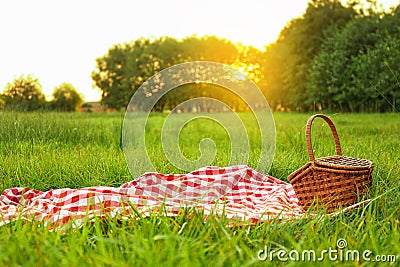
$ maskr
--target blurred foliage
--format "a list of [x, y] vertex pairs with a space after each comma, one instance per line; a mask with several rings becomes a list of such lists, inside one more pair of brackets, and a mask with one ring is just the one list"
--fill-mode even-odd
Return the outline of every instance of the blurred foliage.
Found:
[[0, 109], [10, 111], [23, 111], [21, 112], [38, 111], [79, 111], [83, 103], [83, 97], [78, 92], [74, 86], [68, 83], [64, 83], [54, 88], [53, 96], [53, 100], [48, 102], [46, 101], [45, 96], [42, 91], [42, 86], [37, 78], [30, 75], [25, 76], [21, 75], [12, 82], [8, 83], [4, 91], [0, 96]]
[[30, 75], [25, 76], [21, 75], [12, 82], [7, 84], [5, 89], [1, 97], [2, 99], [1, 104], [4, 105], [4, 109], [8, 110], [27, 111], [31, 111], [43, 109], [45, 104], [45, 96], [42, 92], [42, 87], [38, 79]]
[[54, 88], [53, 96], [53, 100], [50, 104], [50, 108], [53, 110], [62, 111], [79, 111], [83, 103], [83, 97], [79, 94], [74, 86], [68, 83], [62, 83], [62, 84]]
[[399, 50], [400, 38], [400, 5], [388, 12], [380, 11], [376, 1], [369, 1], [363, 9], [358, 1], [351, 1], [346, 5], [342, 5], [340, 1], [328, 0], [313, 0], [309, 4], [305, 14], [301, 17], [291, 21], [281, 33], [277, 41], [267, 47], [265, 59], [265, 94], [273, 107], [280, 106], [287, 109], [303, 111], [325, 110], [347, 112], [384, 112], [400, 110], [400, 64]]
[[[201, 37], [191, 36], [180, 41], [169, 37], [163, 37], [155, 40], [141, 39], [128, 43], [115, 45], [109, 49], [108, 53], [96, 60], [96, 70], [91, 74], [95, 85], [102, 90], [102, 103], [111, 108], [118, 109], [122, 109], [126, 107], [131, 97], [141, 84], [157, 72], [168, 67], [181, 63], [195, 61], [210, 61], [224, 63], [229, 65], [234, 63], [238, 56], [239, 52], [237, 47], [229, 41], [212, 36]], [[171, 103], [176, 101], [165, 101]]]
[[[93, 82], [102, 92], [102, 101], [106, 106], [117, 109], [124, 109], [132, 96], [142, 83], [159, 71], [176, 64], [198, 60], [219, 62], [230, 66], [238, 70], [256, 83], [263, 92], [273, 109], [307, 111], [323, 110], [349, 112], [384, 112], [400, 110], [400, 48], [400, 5], [390, 11], [382, 12], [375, 0], [370, 0], [363, 4], [358, 1], [349, 1], [345, 4], [336, 0], [311, 0], [303, 16], [290, 21], [281, 32], [277, 40], [262, 51], [250, 46], [245, 46], [212, 36], [199, 37], [193, 36], [180, 40], [168, 37], [153, 40], [141, 39], [128, 43], [115, 45], [109, 49], [108, 53], [96, 59], [96, 68], [92, 73]], [[184, 99], [200, 96], [209, 96], [221, 99], [208, 87], [193, 85], [178, 89], [176, 93], [171, 93], [161, 100], [156, 109], [160, 110], [171, 109]], [[233, 101], [233, 108], [239, 110], [240, 101]]]
[[309, 73], [308, 86], [310, 96], [308, 103], [314, 101], [325, 109], [353, 112], [384, 112], [400, 110], [400, 85], [399, 81], [400, 75], [400, 6], [391, 14], [375, 14], [359, 17], [351, 21], [341, 30], [333, 29], [322, 44], [319, 52], [313, 59]]
[[272, 89], [270, 94], [266, 93], [268, 97], [273, 104], [300, 110], [306, 109], [305, 105], [308, 98], [307, 81], [311, 64], [314, 57], [319, 51], [319, 49], [324, 40], [324, 31], [334, 26], [340, 29], [342, 27], [355, 16], [355, 12], [352, 8], [344, 7], [339, 1], [319, 0], [310, 2], [304, 16], [293, 20], [281, 31], [278, 40], [267, 48], [266, 59], [266, 70], [272, 69], [276, 65], [278, 69], [278, 73], [272, 71], [275, 77], [267, 81]]

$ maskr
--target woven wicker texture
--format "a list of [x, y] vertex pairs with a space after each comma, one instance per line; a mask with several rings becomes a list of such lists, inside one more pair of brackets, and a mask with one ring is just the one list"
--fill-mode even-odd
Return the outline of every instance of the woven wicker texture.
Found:
[[[348, 206], [357, 202], [372, 186], [372, 176], [373, 166], [372, 162], [368, 160], [342, 156], [340, 142], [335, 126], [329, 118], [322, 114], [318, 114], [313, 116], [308, 120], [306, 130], [306, 140], [308, 153], [311, 161], [288, 176], [289, 183], [291, 183], [301, 204], [306, 210], [310, 208], [317, 209], [322, 207], [327, 209], [328, 213], [338, 208]], [[331, 130], [335, 144], [337, 155], [315, 159], [312, 147], [311, 138], [311, 127], [313, 120], [318, 117], [324, 119], [328, 124]]]
[[344, 168], [347, 167], [351, 168], [352, 167], [359, 169], [364, 167], [364, 168], [368, 169], [371, 167], [372, 163], [371, 161], [364, 159], [355, 158], [343, 156], [333, 156], [329, 157], [319, 158], [314, 161], [316, 161], [321, 164], [325, 164], [324, 163], [332, 165], [336, 165], [340, 166]]

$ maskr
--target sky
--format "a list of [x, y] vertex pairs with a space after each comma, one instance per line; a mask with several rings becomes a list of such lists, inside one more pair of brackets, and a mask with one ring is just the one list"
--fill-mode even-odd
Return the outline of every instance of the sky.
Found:
[[[122, 0], [106, 1], [80, 0], [58, 1], [44, 0], [4, 1], [0, 2], [0, 91], [2, 92], [7, 84], [23, 74], [37, 76], [48, 101], [55, 87], [64, 82], [71, 83], [84, 97], [85, 101], [96, 101], [101, 99], [101, 91], [93, 87], [91, 73], [95, 68], [95, 59], [104, 55], [112, 45], [131, 41], [142, 37], [151, 38], [170, 36], [179, 39], [196, 34], [197, 36], [212, 35], [228, 39], [235, 43], [239, 42], [262, 49], [268, 44], [275, 41], [283, 27], [293, 18], [299, 17], [305, 12], [308, 0], [139, 0]], [[399, 0], [380, 0], [386, 6], [398, 4]]]

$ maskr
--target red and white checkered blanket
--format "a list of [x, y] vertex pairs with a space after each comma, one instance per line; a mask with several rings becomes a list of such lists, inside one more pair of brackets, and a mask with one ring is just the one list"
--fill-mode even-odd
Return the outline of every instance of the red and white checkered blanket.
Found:
[[173, 174], [167, 175], [156, 173], [146, 173], [134, 180], [124, 184], [117, 188], [112, 187], [98, 186], [76, 189], [55, 189], [44, 192], [27, 188], [13, 188], [7, 189], [0, 195], [0, 226], [20, 217], [26, 220], [43, 222], [52, 228], [63, 226], [71, 221], [73, 227], [79, 227], [86, 220], [99, 216], [110, 216], [114, 218], [132, 218], [145, 217], [161, 210], [163, 215], [174, 216], [184, 208], [190, 207], [203, 211], [205, 216], [212, 214], [246, 222], [255, 222], [276, 219], [286, 219], [298, 217], [304, 214], [293, 188], [291, 185], [275, 178], [257, 171], [247, 166], [234, 166], [226, 168], [208, 167], [199, 169], [188, 174]]

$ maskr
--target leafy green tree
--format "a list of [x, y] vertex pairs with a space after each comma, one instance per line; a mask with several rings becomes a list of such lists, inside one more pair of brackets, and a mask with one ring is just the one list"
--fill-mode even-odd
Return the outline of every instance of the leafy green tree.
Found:
[[[95, 84], [102, 92], [102, 103], [109, 107], [117, 109], [125, 108], [134, 93], [140, 86], [144, 82], [154, 74], [163, 69], [179, 63], [187, 62], [197, 60], [213, 61], [228, 64], [234, 63], [237, 57], [238, 52], [236, 46], [229, 41], [224, 39], [220, 39], [214, 36], [207, 36], [199, 38], [192, 36], [181, 41], [168, 37], [163, 37], [155, 40], [145, 39], [140, 39], [130, 43], [122, 44], [118, 44], [109, 49], [108, 53], [96, 60], [96, 68], [92, 73], [92, 78]], [[176, 99], [173, 101], [165, 101], [165, 103], [175, 103]]]
[[342, 30], [336, 31], [324, 41], [318, 54], [313, 60], [310, 70], [308, 82], [310, 101], [316, 101], [325, 109], [355, 112], [372, 111], [376, 112], [383, 111], [393, 111], [397, 109], [396, 105], [400, 85], [398, 81], [400, 74], [398, 65], [399, 57], [400, 30], [398, 27], [400, 20], [399, 8], [391, 14], [372, 14], [351, 20]]
[[52, 108], [59, 111], [79, 111], [79, 110], [83, 103], [83, 98], [78, 92], [74, 86], [68, 83], [62, 83], [62, 84], [54, 88], [53, 95]]
[[[325, 38], [325, 32], [331, 27], [342, 27], [355, 16], [354, 10], [350, 7], [343, 6], [339, 1], [329, 0], [313, 0], [309, 4], [305, 14], [300, 18], [292, 20], [282, 31], [275, 45], [267, 47], [265, 75], [268, 80], [265, 82], [271, 87], [273, 91], [279, 90], [279, 93], [274, 92], [274, 95], [281, 94], [280, 104], [287, 106], [293, 109], [305, 110], [308, 106], [306, 102], [307, 98], [307, 82], [310, 66], [315, 55], [319, 52], [320, 46]], [[267, 74], [273, 68], [279, 69], [278, 77]], [[274, 55], [269, 53], [278, 53], [279, 56]]]
[[42, 92], [42, 87], [38, 79], [30, 75], [25, 76], [21, 75], [12, 82], [7, 84], [2, 97], [5, 103], [5, 109], [21, 111], [31, 111], [38, 110], [43, 108], [45, 103], [45, 96]]
[[400, 111], [400, 84], [399, 80], [400, 74], [400, 39], [394, 36], [390, 36], [377, 43], [377, 45], [367, 53], [362, 54], [355, 58], [351, 66], [355, 72], [352, 82], [352, 89], [358, 93], [357, 97], [349, 101], [350, 106], [352, 111], [371, 112], [393, 112]]
[[95, 84], [102, 92], [102, 103], [108, 107], [117, 109], [121, 109], [127, 106], [129, 100], [135, 91], [154, 71], [153, 69], [157, 61], [150, 55], [146, 54], [146, 49], [150, 44], [150, 40], [140, 39], [132, 43], [114, 45], [113, 47], [109, 49], [108, 53], [102, 57], [96, 59], [96, 68], [92, 73], [92, 78]]

